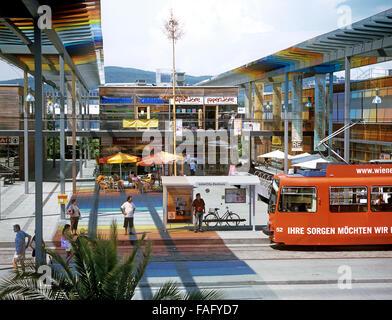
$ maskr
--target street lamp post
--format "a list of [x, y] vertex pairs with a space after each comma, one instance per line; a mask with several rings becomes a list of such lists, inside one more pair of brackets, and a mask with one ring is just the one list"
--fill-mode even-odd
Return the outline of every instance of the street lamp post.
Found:
[[[34, 97], [31, 93], [31, 89], [29, 88], [27, 92], [28, 92], [27, 96], [25, 97], [26, 105], [24, 109], [24, 166], [25, 188], [25, 194], [29, 193], [29, 162], [28, 156], [29, 158], [28, 151], [28, 109], [30, 104], [32, 105], [35, 101]], [[31, 110], [33, 109], [31, 105]]]

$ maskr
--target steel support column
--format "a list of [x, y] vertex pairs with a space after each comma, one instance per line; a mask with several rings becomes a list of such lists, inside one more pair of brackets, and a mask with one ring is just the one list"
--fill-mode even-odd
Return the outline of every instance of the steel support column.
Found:
[[289, 97], [289, 75], [286, 71], [285, 76], [285, 99], [284, 106], [285, 104], [284, 113], [284, 173], [287, 174], [288, 172], [288, 117]]
[[[351, 61], [351, 57], [347, 56], [345, 58], [345, 81], [344, 104], [344, 125], [348, 125], [350, 122], [350, 103], [351, 97], [350, 82]], [[346, 129], [344, 132], [344, 159], [348, 164], [350, 161], [350, 129]]]
[[322, 144], [318, 149], [317, 147], [320, 141], [325, 138], [326, 120], [326, 89], [325, 74], [315, 74], [315, 85], [314, 100], [315, 98], [314, 107], [315, 108], [314, 115], [314, 145], [313, 149], [316, 151], [320, 150], [324, 152], [325, 148]]
[[[59, 55], [60, 75], [60, 142], [59, 140], [60, 146], [60, 190], [61, 194], [65, 194], [65, 92], [66, 94], [65, 85], [64, 63], [64, 59], [62, 55]], [[61, 219], [65, 219], [65, 204], [61, 204], [60, 213]]]
[[43, 112], [43, 97], [42, 74], [42, 57], [41, 30], [38, 26], [38, 19], [34, 19], [34, 50], [35, 72], [35, 129], [35, 197], [35, 225], [36, 255], [35, 259], [37, 268], [38, 267], [44, 264], [44, 256], [42, 247], [43, 239], [43, 223], [42, 219], [43, 205], [43, 146], [43, 122], [42, 118]]
[[29, 159], [28, 146], [29, 142], [28, 133], [28, 104], [26, 100], [26, 97], [28, 93], [28, 75], [26, 69], [24, 72], [24, 96], [23, 100], [24, 112], [24, 168], [25, 190], [25, 194], [29, 193]]
[[76, 193], [76, 81], [74, 72], [72, 72], [72, 194], [75, 195]]
[[[328, 102], [327, 106], [328, 110], [328, 135], [332, 135], [333, 131], [333, 90], [333, 72], [330, 72], [329, 75], [329, 83]], [[331, 152], [329, 148], [328, 150], [328, 154], [331, 155]], [[332, 145], [329, 146], [332, 147]]]
[[303, 82], [302, 75], [295, 72], [292, 76], [292, 113], [293, 115], [291, 128], [292, 136], [291, 140], [292, 144], [291, 150], [296, 152], [299, 151], [303, 151], [303, 117], [302, 113], [303, 111], [302, 92]]

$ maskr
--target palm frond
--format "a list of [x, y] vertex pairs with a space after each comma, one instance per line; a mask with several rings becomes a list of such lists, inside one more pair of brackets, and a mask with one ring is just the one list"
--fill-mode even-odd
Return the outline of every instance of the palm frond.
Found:
[[161, 286], [157, 292], [153, 295], [152, 300], [182, 300], [182, 297], [178, 288], [178, 286], [175, 282], [171, 281], [169, 281]]
[[224, 297], [223, 293], [217, 290], [208, 290], [204, 289], [200, 290], [196, 289], [183, 295], [182, 300], [220, 300], [224, 298]]

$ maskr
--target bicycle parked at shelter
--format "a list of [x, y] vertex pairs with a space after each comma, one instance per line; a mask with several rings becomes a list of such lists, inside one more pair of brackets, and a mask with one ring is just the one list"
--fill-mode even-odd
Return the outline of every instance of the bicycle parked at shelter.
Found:
[[213, 227], [219, 225], [217, 224], [222, 225], [222, 223], [226, 223], [229, 226], [237, 226], [241, 223], [239, 222], [245, 221], [245, 219], [241, 219], [238, 214], [234, 213], [235, 212], [230, 211], [228, 207], [226, 207], [226, 212], [222, 215], [224, 216], [220, 216], [218, 211], [220, 210], [219, 208], [209, 209], [209, 212], [204, 219], [205, 224], [209, 227], [209, 226]]

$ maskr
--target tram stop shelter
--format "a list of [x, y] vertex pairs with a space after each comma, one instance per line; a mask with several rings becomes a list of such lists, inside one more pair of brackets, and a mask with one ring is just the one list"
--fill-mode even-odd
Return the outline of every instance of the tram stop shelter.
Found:
[[255, 232], [255, 217], [256, 185], [260, 185], [260, 181], [258, 177], [246, 173], [242, 175], [228, 176], [162, 176], [163, 196], [163, 222], [165, 232], [167, 224], [173, 224], [178, 223], [187, 224], [193, 224], [193, 217], [191, 204], [196, 197], [196, 193], [200, 193], [201, 197], [205, 202], [206, 206], [206, 214], [215, 208], [220, 208], [219, 213], [221, 217], [225, 212], [227, 207], [232, 211], [238, 214], [241, 211], [240, 217], [249, 216], [249, 224]]

